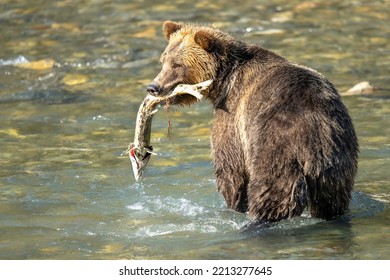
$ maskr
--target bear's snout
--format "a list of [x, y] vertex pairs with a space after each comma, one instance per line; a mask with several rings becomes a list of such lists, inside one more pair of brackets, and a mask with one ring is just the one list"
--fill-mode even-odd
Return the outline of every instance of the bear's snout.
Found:
[[160, 94], [161, 92], [162, 91], [160, 86], [154, 83], [151, 83], [151, 84], [147, 86], [146, 91], [150, 94], [156, 96]]

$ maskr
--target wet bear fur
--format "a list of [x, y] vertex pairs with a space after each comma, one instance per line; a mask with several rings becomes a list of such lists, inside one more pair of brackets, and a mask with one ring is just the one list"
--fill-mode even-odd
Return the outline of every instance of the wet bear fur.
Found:
[[[218, 189], [225, 199], [228, 207], [240, 212], [248, 212], [254, 222], [272, 222], [299, 215], [307, 208], [311, 216], [328, 220], [344, 214], [348, 209], [357, 168], [358, 142], [351, 119], [335, 87], [319, 73], [311, 69], [291, 62], [273, 52], [256, 45], [251, 45], [236, 39], [224, 32], [210, 27], [166, 21], [163, 25], [163, 32], [169, 43], [161, 56], [162, 70], [148, 87], [148, 92], [157, 95], [166, 95], [179, 83], [195, 84], [212, 78], [213, 83], [206, 95], [214, 107], [214, 117], [211, 138], [212, 155]], [[196, 101], [191, 95], [173, 98], [170, 103], [182, 105], [190, 105]]]

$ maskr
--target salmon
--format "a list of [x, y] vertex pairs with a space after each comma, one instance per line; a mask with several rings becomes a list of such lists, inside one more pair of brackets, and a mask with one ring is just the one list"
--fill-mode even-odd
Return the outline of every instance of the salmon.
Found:
[[131, 163], [134, 176], [137, 182], [141, 179], [146, 166], [152, 154], [155, 154], [153, 148], [150, 144], [151, 129], [153, 116], [158, 110], [158, 105], [178, 95], [189, 94], [193, 96], [199, 101], [203, 99], [203, 94], [205, 91], [211, 84], [213, 80], [208, 80], [201, 83], [189, 85], [190, 84], [181, 84], [175, 87], [175, 88], [170, 94], [163, 96], [155, 96], [151, 94], [147, 94], [147, 95], [140, 105], [137, 116], [135, 129], [134, 140], [133, 142], [129, 144], [128, 149], [121, 154], [124, 155], [128, 154]]

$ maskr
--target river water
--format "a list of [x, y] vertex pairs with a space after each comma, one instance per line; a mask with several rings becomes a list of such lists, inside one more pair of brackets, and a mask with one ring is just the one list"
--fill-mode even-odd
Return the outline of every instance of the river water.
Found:
[[[0, 144], [0, 259], [390, 259], [390, 70], [390, 30], [390, 1], [284, 1], [204, 1], [146, 1], [70, 0], [54, 1], [0, 0]], [[158, 59], [166, 43], [161, 33], [161, 24], [166, 19], [214, 24], [250, 43], [261, 44], [296, 62], [317, 69], [332, 81], [341, 92], [364, 80], [380, 89], [369, 95], [347, 96], [343, 98], [353, 118], [360, 143], [359, 169], [350, 213], [339, 220], [326, 222], [303, 216], [278, 223], [269, 228], [245, 234], [240, 231], [248, 222], [247, 216], [226, 209], [224, 201], [217, 192], [211, 163], [209, 138], [212, 114], [211, 105], [204, 101], [190, 108], [180, 109], [173, 108], [167, 113], [161, 108], [153, 120], [152, 144], [159, 156], [152, 156], [143, 180], [135, 183], [128, 158], [119, 156], [132, 140], [137, 110], [145, 95], [145, 87], [159, 71]], [[168, 117], [172, 125], [172, 135], [168, 136]]]

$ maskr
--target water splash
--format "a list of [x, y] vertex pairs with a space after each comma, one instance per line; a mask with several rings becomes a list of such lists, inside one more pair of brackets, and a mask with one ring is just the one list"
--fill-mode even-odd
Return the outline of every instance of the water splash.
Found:
[[0, 66], [5, 66], [14, 65], [12, 66], [28, 63], [29, 61], [24, 56], [20, 55], [13, 59], [0, 59]]

